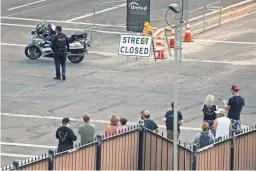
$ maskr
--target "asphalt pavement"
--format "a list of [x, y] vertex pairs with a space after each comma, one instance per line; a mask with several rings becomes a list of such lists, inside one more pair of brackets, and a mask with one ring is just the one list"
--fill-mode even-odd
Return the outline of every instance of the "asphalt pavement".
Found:
[[[112, 114], [127, 118], [131, 124], [137, 123], [139, 119], [139, 112], [144, 109], [150, 109], [152, 117], [161, 126], [161, 131], [165, 131], [162, 119], [166, 111], [170, 108], [170, 104], [173, 99], [174, 65], [173, 60], [167, 60], [154, 62], [153, 60], [129, 58], [117, 55], [119, 35], [108, 33], [98, 33], [93, 35], [93, 46], [90, 53], [81, 64], [67, 63], [67, 78], [66, 82], [53, 80], [54, 72], [53, 59], [42, 58], [35, 60], [28, 60], [24, 54], [24, 47], [30, 39], [30, 32], [36, 24], [36, 20], [48, 15], [49, 19], [57, 21], [73, 19], [83, 15], [91, 14], [93, 1], [73, 1], [63, 0], [61, 4], [54, 1], [43, 1], [28, 6], [12, 9], [21, 5], [34, 2], [26, 0], [18, 1], [11, 0], [2, 2], [2, 17], [15, 17], [17, 18], [2, 19], [1, 32], [2, 97], [1, 102], [1, 166], [9, 164], [14, 160], [20, 160], [27, 157], [47, 152], [47, 149], [56, 146], [55, 132], [60, 124], [62, 116], [73, 118], [72, 127], [77, 135], [77, 128], [82, 122], [81, 117], [85, 114], [90, 114], [97, 130], [97, 134], [102, 134]], [[245, 99], [246, 104], [241, 117], [243, 125], [256, 125], [256, 104], [254, 100], [256, 84], [255, 68], [256, 64], [255, 20], [256, 14], [246, 17], [199, 35], [195, 39], [193, 43], [183, 43], [184, 62], [180, 63], [179, 88], [179, 108], [183, 114], [185, 122], [181, 135], [181, 142], [190, 142], [194, 136], [200, 129], [202, 121], [202, 114], [200, 110], [206, 95], [211, 93], [215, 96], [217, 105], [222, 106], [221, 100], [226, 100], [231, 96], [230, 89], [231, 85], [237, 83], [241, 88], [241, 94]], [[64, 23], [65, 33], [70, 34], [78, 29], [91, 28], [92, 21], [89, 17], [74, 21], [84, 23]], [[163, 8], [171, 2], [163, 0], [160, 4], [152, 0], [152, 6]], [[190, 9], [199, 7], [206, 1], [191, 1]], [[104, 22], [104, 17], [110, 14], [101, 13], [101, 24], [111, 24], [111, 22]], [[120, 15], [113, 9], [112, 15]], [[120, 4], [125, 3], [121, 0]]]

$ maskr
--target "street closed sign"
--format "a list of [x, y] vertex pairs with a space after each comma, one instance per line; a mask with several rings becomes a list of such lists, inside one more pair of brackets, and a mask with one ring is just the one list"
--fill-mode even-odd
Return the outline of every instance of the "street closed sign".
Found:
[[121, 35], [118, 54], [120, 55], [131, 56], [149, 57], [150, 55], [151, 45], [152, 39], [150, 36], [132, 35]]

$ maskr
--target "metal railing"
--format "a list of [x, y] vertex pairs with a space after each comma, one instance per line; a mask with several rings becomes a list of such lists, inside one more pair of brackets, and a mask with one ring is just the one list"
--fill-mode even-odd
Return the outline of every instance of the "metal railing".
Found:
[[[110, 136], [100, 136], [98, 135], [94, 141], [85, 145], [77, 145], [73, 148], [57, 154], [56, 151], [49, 150], [48, 155], [45, 154], [32, 159], [19, 162], [14, 161], [12, 165], [2, 167], [1, 170], [172, 170], [173, 165], [172, 160], [173, 146], [173, 142], [164, 137], [163, 134], [157, 134], [137, 125], [130, 128], [125, 132]], [[181, 170], [251, 170], [256, 170], [256, 126], [245, 129], [237, 136], [229, 136], [225, 137], [220, 141], [198, 150], [196, 145], [187, 145], [178, 143], [178, 169]]]

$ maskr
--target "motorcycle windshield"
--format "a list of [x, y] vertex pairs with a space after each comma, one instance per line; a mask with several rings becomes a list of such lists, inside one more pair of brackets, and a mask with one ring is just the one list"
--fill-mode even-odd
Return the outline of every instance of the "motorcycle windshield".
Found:
[[56, 27], [54, 24], [50, 23], [49, 26], [49, 28], [52, 30], [50, 31], [55, 31]]

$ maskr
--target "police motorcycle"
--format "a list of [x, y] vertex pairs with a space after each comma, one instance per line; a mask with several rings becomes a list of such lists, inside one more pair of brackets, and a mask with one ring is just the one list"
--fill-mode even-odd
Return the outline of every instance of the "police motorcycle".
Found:
[[[31, 32], [32, 38], [32, 39], [29, 43], [25, 48], [25, 55], [30, 59], [37, 59], [42, 56], [44, 57], [53, 58], [53, 52], [51, 48], [51, 41], [53, 37], [55, 34], [55, 25], [51, 23], [45, 23], [45, 19], [43, 19], [36, 27], [36, 29]], [[79, 63], [84, 60], [84, 55], [89, 53], [88, 52], [88, 47], [92, 48], [90, 44], [91, 40], [92, 39], [87, 37], [87, 33], [83, 32], [77, 32], [79, 33], [74, 33], [70, 36], [68, 37], [69, 41], [70, 51], [67, 56], [68, 59], [73, 63]]]

